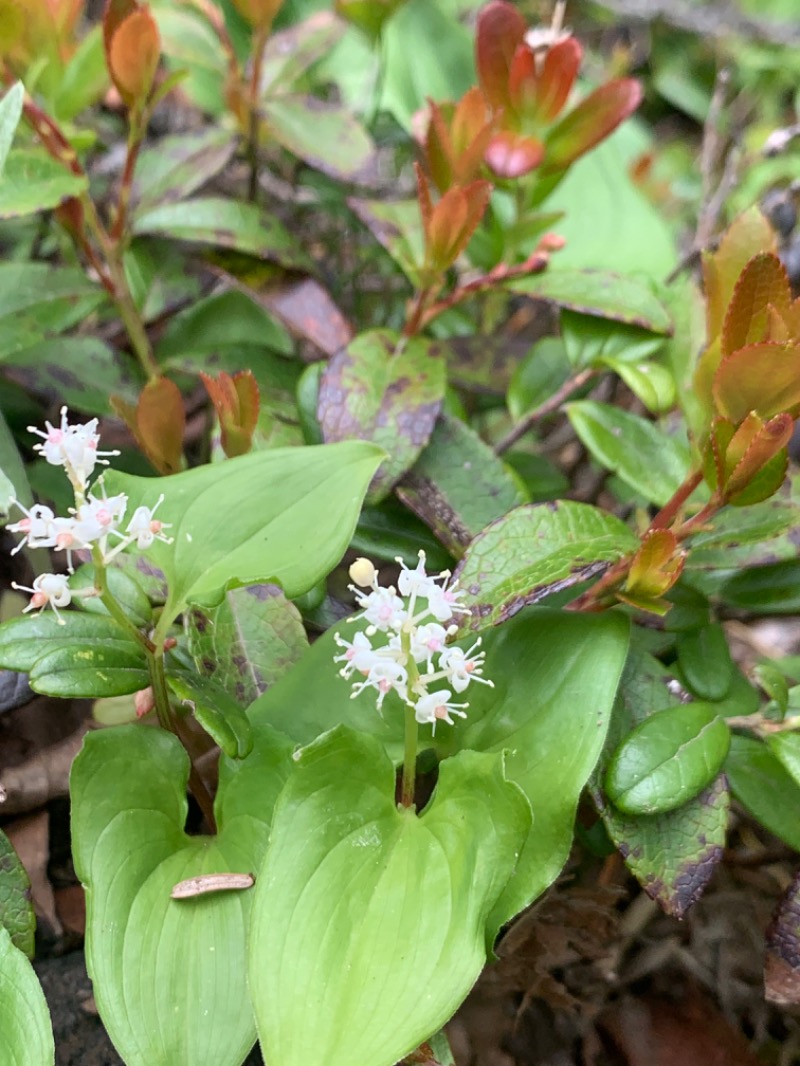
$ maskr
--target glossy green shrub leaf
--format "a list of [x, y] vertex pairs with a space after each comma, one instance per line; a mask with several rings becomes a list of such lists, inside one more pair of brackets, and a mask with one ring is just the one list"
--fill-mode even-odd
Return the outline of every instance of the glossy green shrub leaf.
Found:
[[374, 154], [374, 146], [369, 136], [350, 111], [334, 101], [326, 101], [311, 96], [282, 94], [266, 99], [262, 105], [262, 112], [267, 122], [269, 135], [286, 149], [313, 167], [339, 180], [353, 180], [367, 167]]
[[689, 449], [685, 443], [667, 435], [652, 423], [638, 416], [609, 405], [587, 400], [570, 403], [567, 407], [568, 416], [579, 438], [598, 462], [615, 473], [633, 490], [659, 506], [663, 506], [672, 496], [688, 474], [690, 463]]
[[539, 895], [554, 881], [569, 856], [577, 802], [602, 750], [614, 700], [628, 650], [629, 626], [627, 617], [615, 611], [593, 616], [535, 607], [483, 636], [487, 655], [484, 675], [494, 681], [495, 688], [477, 684], [469, 687], [469, 718], [451, 731], [437, 730], [435, 739], [443, 754], [453, 747], [507, 753], [507, 775], [525, 791], [534, 812], [535, 823], [514, 875], [491, 915], [495, 930]]
[[197, 721], [229, 758], [242, 759], [251, 753], [253, 745], [253, 738], [249, 720], [242, 707], [230, 694], [215, 681], [186, 672], [177, 675], [169, 674], [168, 683], [171, 690], [185, 706], [189, 707]]
[[686, 630], [678, 634], [676, 645], [678, 663], [682, 677], [690, 691], [700, 699], [714, 701], [723, 699], [731, 687], [734, 668], [725, 632], [719, 623], [710, 623], [700, 628]]
[[201, 675], [212, 679], [242, 706], [247, 706], [280, 678], [301, 658], [308, 647], [308, 641], [299, 611], [284, 595], [278, 586], [261, 584], [228, 590], [220, 604], [212, 609], [193, 608], [184, 620], [189, 650]]
[[[265, 309], [244, 293], [234, 289], [198, 300], [183, 312], [174, 316], [167, 325], [155, 348], [155, 355], [164, 366], [196, 372], [203, 370], [211, 374], [224, 370], [251, 369], [263, 392], [275, 386], [275, 375], [283, 360], [276, 363], [266, 357], [266, 351], [290, 356], [294, 347], [288, 334]], [[241, 361], [235, 362], [237, 353], [241, 353]]]
[[41, 148], [12, 149], [6, 159], [0, 187], [0, 220], [26, 216], [57, 207], [71, 197], [79, 196], [88, 188], [88, 179], [83, 175], [75, 175], [62, 164], [56, 161]]
[[725, 777], [721, 774], [697, 796], [673, 810], [644, 816], [624, 814], [609, 802], [601, 786], [612, 755], [633, 729], [659, 712], [678, 705], [678, 699], [668, 689], [669, 676], [665, 668], [634, 641], [621, 679], [618, 698], [612, 716], [605, 748], [590, 783], [590, 792], [608, 833], [629, 868], [647, 893], [669, 914], [682, 918], [703, 893], [723, 853], [726, 839], [730, 796]]
[[529, 353], [519, 364], [514, 372], [507, 394], [507, 401], [509, 412], [514, 420], [518, 420], [527, 412], [536, 408], [552, 396], [570, 375], [570, 366], [563, 341], [559, 338], [547, 337], [535, 344]]
[[94, 643], [106, 646], [127, 645], [131, 643], [130, 634], [115, 621], [107, 616], [95, 615], [69, 610], [60, 613], [65, 624], [59, 624], [59, 619], [52, 612], [21, 616], [10, 620], [0, 627], [0, 667], [23, 672], [30, 671], [39, 658], [62, 649], [68, 649]]
[[648, 718], [634, 729], [616, 750], [609, 764], [605, 778], [605, 791], [612, 803], [626, 814], [655, 814], [675, 809], [694, 797], [716, 777], [726, 757], [730, 741], [730, 732], [712, 704], [690, 703], [661, 711]]
[[2, 177], [7, 157], [21, 116], [24, 97], [24, 88], [21, 82], [17, 81], [5, 93], [0, 103], [0, 177]]
[[717, 593], [720, 600], [732, 606], [758, 613], [797, 613], [800, 609], [800, 562], [789, 560], [784, 562], [754, 567], [748, 570], [734, 572], [718, 586]]
[[9, 935], [14, 946], [30, 958], [34, 956], [34, 936], [36, 921], [32, 904], [29, 878], [15, 850], [4, 833], [0, 830], [0, 928], [5, 928]]
[[638, 364], [630, 364], [621, 360], [605, 358], [603, 362], [605, 366], [614, 371], [628, 387], [634, 395], [638, 397], [649, 410], [657, 414], [665, 412], [675, 405], [675, 384], [671, 373], [667, 368], [656, 362], [645, 362]]
[[523, 607], [603, 572], [608, 564], [635, 550], [639, 542], [627, 526], [617, 518], [589, 505], [565, 500], [517, 507], [490, 525], [472, 541], [454, 576], [466, 594], [462, 602], [472, 610], [471, 618], [462, 623], [462, 627], [477, 630], [504, 622]]
[[579, 270], [563, 269], [555, 266], [544, 272], [512, 281], [508, 286], [512, 291], [552, 302], [564, 308], [586, 315], [601, 316], [624, 324], [636, 326], [655, 333], [667, 334], [672, 326], [670, 316], [647, 282], [641, 279], [600, 270]]
[[491, 522], [525, 500], [518, 482], [491, 449], [475, 432], [458, 419], [446, 414], [439, 417], [429, 443], [414, 466], [398, 486], [397, 495], [436, 535], [452, 556], [460, 557], [476, 535]]
[[793, 732], [786, 732], [773, 734], [767, 738], [766, 743], [769, 748], [777, 757], [796, 783], [800, 788], [800, 735]]
[[38, 657], [31, 667], [29, 677], [31, 686], [35, 691], [52, 696], [82, 698], [108, 697], [133, 693], [147, 687], [150, 683], [144, 650], [141, 644], [129, 638], [120, 640], [81, 643], [71, 642]]
[[[504, 756], [464, 752], [442, 764], [434, 798], [420, 816], [395, 804], [395, 770], [375, 740], [339, 727], [302, 751], [277, 805], [268, 848], [257, 879], [249, 948], [249, 979], [264, 1057], [273, 1066], [303, 1066], [321, 1060], [328, 1066], [391, 1066], [442, 1026], [465, 997], [487, 959], [487, 920], [514, 867], [531, 825], [530, 807], [519, 788], [504, 778]], [[478, 789], [482, 803], [473, 802]]]
[[234, 250], [291, 268], [311, 269], [310, 261], [291, 235], [278, 220], [262, 212], [256, 205], [219, 197], [209, 196], [155, 206], [141, 213], [134, 221], [133, 230], [135, 234], [161, 235], [189, 242]]
[[235, 151], [236, 139], [230, 130], [212, 126], [198, 132], [180, 134], [161, 138], [156, 147], [140, 152], [134, 173], [132, 196], [134, 218], [159, 204], [183, 200], [199, 189], [225, 167]]
[[785, 759], [795, 766], [788, 749], [784, 745], [781, 758], [767, 745], [755, 739], [734, 735], [724, 767], [734, 796], [763, 826], [800, 852], [800, 785], [786, 768]]
[[605, 364], [609, 360], [627, 364], [636, 365], [655, 354], [664, 343], [664, 337], [653, 331], [640, 326], [565, 310], [561, 316], [561, 333], [566, 353], [573, 368], [577, 369]]
[[87, 891], [87, 963], [100, 1015], [126, 1066], [239, 1066], [256, 1037], [245, 974], [245, 940], [253, 892], [248, 890], [211, 893], [181, 900], [170, 899], [173, 885], [189, 878], [214, 873], [255, 873], [266, 845], [273, 805], [291, 767], [290, 744], [269, 729], [257, 731], [253, 752], [244, 760], [221, 759], [219, 790], [214, 804], [218, 830], [215, 836], [186, 835], [188, 757], [174, 735], [132, 724], [89, 734], [71, 772], [73, 847], [76, 870]]
[[3, 1060], [9, 1066], [53, 1066], [55, 1059], [55, 1049], [47, 1004], [37, 977], [28, 959], [13, 943], [7, 931], [0, 924], [0, 1030], [3, 1040], [2, 1048]]
[[[153, 610], [148, 596], [132, 575], [118, 568], [108, 566], [107, 571], [107, 583], [109, 591], [123, 608], [128, 618], [139, 628], [146, 627], [153, 619]], [[95, 569], [94, 564], [87, 564], [78, 568], [70, 580], [70, 588], [75, 591], [94, 587]], [[108, 610], [98, 597], [82, 597], [74, 600], [76, 607], [89, 613], [108, 616]]]
[[48, 335], [57, 334], [82, 321], [106, 298], [104, 291], [80, 270], [69, 267], [52, 267], [44, 263], [24, 262], [0, 262], [0, 360], [29, 348]]
[[797, 554], [796, 540], [800, 529], [800, 506], [794, 501], [781, 498], [773, 498], [743, 509], [726, 507], [715, 515], [711, 528], [699, 531], [688, 543], [691, 549], [686, 562], [687, 569], [707, 570], [756, 567], [786, 559], [795, 559]]
[[386, 495], [398, 480], [413, 464], [430, 439], [444, 397], [446, 370], [442, 347], [422, 338], [403, 338], [391, 330], [372, 330], [357, 337], [329, 361], [320, 381], [317, 413], [326, 443], [355, 439], [370, 440], [387, 451], [387, 458], [372, 481], [368, 499], [375, 502]]
[[425, 550], [428, 572], [436, 572], [453, 567], [453, 559], [427, 526], [415, 515], [395, 498], [389, 497], [378, 505], [363, 509], [351, 543], [352, 550], [373, 560], [395, 561], [399, 555], [410, 568], [417, 566], [419, 549]]
[[276, 449], [186, 471], [164, 479], [142, 478], [111, 472], [105, 476], [109, 493], [126, 492], [130, 512], [140, 505], [153, 506], [161, 491], [165, 497], [157, 516], [168, 525], [172, 543], [156, 542], [147, 552], [148, 560], [166, 574], [170, 594], [159, 624], [162, 633], [189, 603], [211, 608], [219, 603], [227, 587], [278, 581], [288, 598], [302, 594], [333, 569], [344, 553], [356, 523], [364, 493], [384, 454], [376, 446], [359, 441], [318, 447]]

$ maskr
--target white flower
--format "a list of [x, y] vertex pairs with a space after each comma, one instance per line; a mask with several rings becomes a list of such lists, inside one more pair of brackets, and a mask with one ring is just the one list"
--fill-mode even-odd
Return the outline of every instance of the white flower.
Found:
[[55, 524], [56, 520], [53, 511], [44, 505], [34, 505], [29, 511], [14, 499], [12, 503], [26, 516], [18, 522], [7, 526], [8, 530], [12, 532], [21, 532], [25, 535], [18, 545], [10, 552], [13, 556], [27, 544], [31, 548], [55, 546], [57, 533]]
[[493, 683], [481, 676], [485, 655], [485, 651], [473, 656], [473, 652], [481, 643], [479, 638], [466, 652], [455, 646], [446, 648], [441, 655], [439, 661], [439, 668], [445, 675], [455, 691], [459, 693], [463, 692], [473, 680], [493, 687]]
[[23, 614], [33, 610], [42, 610], [49, 605], [53, 608], [60, 624], [64, 624], [58, 612], [58, 608], [65, 607], [70, 604], [72, 597], [68, 584], [68, 578], [64, 575], [50, 573], [41, 575], [34, 580], [32, 587], [25, 587], [12, 582], [12, 588], [31, 593], [31, 599], [28, 605], [24, 608]]
[[411, 653], [417, 665], [426, 662], [429, 673], [433, 670], [432, 660], [434, 655], [444, 651], [447, 631], [444, 627], [437, 623], [428, 623], [420, 626], [413, 631], [411, 638]]
[[90, 494], [86, 501], [79, 506], [76, 513], [72, 531], [74, 538], [83, 546], [88, 546], [111, 533], [117, 532], [116, 527], [123, 519], [127, 505], [127, 496], [123, 494], [111, 497], [96, 498]]
[[149, 548], [156, 539], [170, 544], [172, 539], [163, 534], [163, 530], [171, 526], [154, 518], [154, 514], [165, 498], [162, 493], [152, 508], [141, 506], [135, 510], [126, 529], [126, 542], [135, 541], [140, 551]]
[[35, 427], [28, 427], [29, 431], [43, 438], [44, 443], [35, 445], [34, 450], [38, 451], [50, 465], [64, 466], [76, 490], [81, 491], [85, 488], [98, 462], [107, 465], [107, 456], [119, 455], [119, 451], [98, 452], [99, 436], [97, 432], [98, 419], [93, 419], [84, 424], [69, 425], [67, 418], [68, 410], [66, 406], [61, 409], [61, 421], [58, 427], [52, 426], [49, 422], [45, 423], [47, 431], [43, 432]]
[[396, 593], [394, 587], [385, 588], [378, 587], [368, 594], [363, 593], [355, 588], [357, 601], [363, 612], [365, 619], [377, 630], [383, 632], [390, 630], [399, 631], [406, 619], [405, 603]]
[[346, 649], [343, 655], [333, 657], [335, 662], [344, 662], [345, 666], [340, 671], [341, 676], [348, 680], [355, 671], [367, 676], [373, 662], [374, 654], [370, 640], [363, 632], [357, 632], [354, 636], [352, 643], [347, 641], [337, 634], [335, 638], [336, 645]]
[[450, 703], [452, 693], [447, 689], [424, 694], [419, 699], [414, 706], [415, 718], [421, 724], [432, 724], [435, 732], [435, 727], [438, 721], [442, 720], [451, 725], [455, 724], [450, 716], [454, 714], [462, 718], [467, 718], [466, 713], [461, 709], [468, 707], [467, 703]]
[[390, 691], [395, 691], [404, 702], [408, 702], [407, 684], [408, 678], [406, 669], [399, 663], [390, 658], [384, 658], [376, 655], [365, 680], [357, 683], [353, 687], [352, 698], [356, 697], [368, 687], [375, 688], [378, 692], [377, 706], [380, 711], [384, 699]]

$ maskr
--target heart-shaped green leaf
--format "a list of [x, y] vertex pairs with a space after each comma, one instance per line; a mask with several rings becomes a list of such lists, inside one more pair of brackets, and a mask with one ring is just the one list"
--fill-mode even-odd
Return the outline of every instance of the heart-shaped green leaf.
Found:
[[462, 602], [473, 610], [464, 626], [476, 631], [503, 622], [524, 607], [603, 571], [608, 564], [635, 550], [640, 542], [622, 521], [589, 505], [567, 501], [554, 501], [545, 503], [519, 506], [490, 525], [474, 539], [454, 575], [466, 594]]
[[527, 841], [515, 873], [490, 917], [495, 930], [540, 894], [557, 877], [570, 851], [577, 802], [603, 747], [611, 711], [629, 643], [629, 620], [616, 610], [593, 616], [536, 607], [484, 635], [486, 658], [484, 673], [496, 686], [472, 685], [469, 690], [468, 721], [449, 732], [437, 728], [436, 739], [443, 753], [449, 748], [507, 753], [506, 774], [525, 791], [534, 813], [535, 826]]
[[157, 517], [167, 524], [171, 543], [156, 541], [148, 551], [148, 559], [166, 575], [170, 593], [158, 627], [161, 634], [189, 602], [212, 607], [220, 602], [226, 587], [276, 581], [290, 599], [305, 592], [337, 565], [349, 543], [366, 489], [384, 453], [373, 445], [359, 440], [317, 447], [276, 449], [197, 468], [164, 479], [140, 478], [111, 471], [106, 477], [108, 492], [128, 494], [130, 512], [140, 505], [154, 506], [160, 492], [165, 496]]
[[53, 1066], [55, 1059], [54, 1043], [47, 1004], [33, 968], [23, 952], [15, 947], [7, 930], [0, 924], [0, 1031], [2, 1035], [2, 1047], [3, 1061], [11, 1066]]
[[652, 715], [634, 729], [616, 750], [610, 762], [605, 779], [605, 791], [614, 805], [627, 814], [655, 814], [676, 809], [695, 796], [716, 777], [726, 757], [730, 743], [729, 729], [713, 704], [694, 702], [663, 710]]
[[270, 1066], [305, 1066], [314, 1061], [330, 1066], [391, 1066], [442, 1026], [465, 997], [486, 960], [487, 917], [512, 872], [530, 827], [530, 809], [522, 792], [504, 777], [504, 757], [465, 752], [442, 764], [434, 799], [421, 815], [395, 806], [395, 770], [376, 740], [339, 727], [303, 750], [276, 807], [269, 847], [257, 880], [250, 939], [249, 977], [262, 1048]]
[[87, 965], [93, 979], [97, 1005], [110, 1036], [128, 1066], [239, 1066], [256, 1036], [245, 976], [245, 939], [252, 894], [248, 891], [210, 893], [183, 900], [170, 899], [171, 888], [185, 879], [215, 873], [252, 873], [257, 869], [266, 844], [274, 801], [289, 773], [291, 743], [268, 728], [259, 729], [252, 755], [240, 761], [221, 759], [219, 789], [215, 804], [218, 835], [189, 837], [184, 831], [188, 758], [175, 736], [132, 724], [89, 734], [72, 770], [73, 846], [76, 870], [87, 891]]

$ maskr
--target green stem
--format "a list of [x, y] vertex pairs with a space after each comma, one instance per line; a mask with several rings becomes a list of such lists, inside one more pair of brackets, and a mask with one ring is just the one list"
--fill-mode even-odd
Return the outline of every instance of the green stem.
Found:
[[[416, 780], [416, 766], [418, 743], [418, 724], [416, 720], [414, 706], [405, 707], [404, 753], [401, 794], [401, 805], [405, 808], [414, 809], [414, 804]], [[404, 631], [401, 635], [401, 646], [406, 660], [409, 690], [414, 694], [414, 686], [419, 679], [419, 675], [411, 653], [411, 642], [410, 633]]]
[[93, 551], [94, 579], [94, 586], [99, 598], [110, 614], [136, 641], [142, 645], [149, 655], [152, 651], [153, 645], [137, 626], [133, 623], [108, 587], [107, 569], [103, 562], [101, 553], [99, 548], [95, 547]]

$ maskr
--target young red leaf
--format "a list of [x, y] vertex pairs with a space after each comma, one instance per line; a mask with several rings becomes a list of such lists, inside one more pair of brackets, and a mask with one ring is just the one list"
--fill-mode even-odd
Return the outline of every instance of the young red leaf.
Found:
[[754, 207], [737, 218], [726, 231], [716, 252], [705, 254], [703, 258], [704, 287], [706, 296], [707, 344], [711, 345], [721, 334], [726, 313], [737, 281], [749, 261], [760, 252], [774, 252], [777, 247], [775, 233], [759, 209]]
[[109, 73], [115, 86], [126, 105], [130, 108], [143, 103], [151, 91], [160, 56], [161, 43], [157, 25], [147, 6], [140, 6], [119, 23], [110, 39], [106, 55]]
[[233, 5], [246, 21], [253, 27], [263, 30], [269, 28], [281, 7], [284, 0], [233, 0]]
[[797, 413], [800, 409], [800, 345], [767, 342], [744, 346], [722, 360], [713, 380], [713, 398], [718, 411], [726, 418], [738, 425], [754, 410], [764, 420], [782, 412]]
[[[510, 67], [508, 83], [508, 97], [510, 109], [514, 117], [518, 116], [522, 118], [530, 116], [535, 112], [538, 90], [538, 80], [536, 58], [532, 49], [523, 43], [516, 50]], [[503, 117], [508, 125], [512, 114], [506, 113]]]
[[444, 192], [454, 182], [455, 154], [448, 122], [445, 117], [442, 106], [431, 100], [429, 101], [430, 117], [423, 146], [425, 161], [429, 175], [440, 192]]
[[540, 165], [545, 153], [545, 148], [537, 139], [516, 134], [510, 131], [502, 131], [492, 137], [485, 154], [485, 161], [492, 171], [502, 178], [513, 179], [528, 173]]
[[478, 17], [476, 40], [476, 60], [479, 82], [484, 95], [489, 104], [497, 108], [509, 106], [508, 88], [511, 65], [518, 46], [523, 43], [527, 27], [525, 19], [513, 4], [500, 0], [492, 0], [481, 11]]
[[791, 303], [791, 288], [784, 268], [776, 255], [768, 252], [756, 255], [748, 262], [737, 280], [723, 323], [721, 349], [723, 357], [740, 348], [766, 340], [769, 328], [769, 304], [782, 317], [787, 312]]
[[610, 134], [626, 118], [638, 107], [642, 97], [642, 90], [639, 81], [625, 78], [610, 82], [596, 90], [563, 118], [550, 132], [546, 140], [546, 158], [542, 171], [550, 172], [564, 169]]
[[661, 596], [673, 586], [678, 579], [683, 568], [684, 560], [677, 539], [670, 529], [657, 529], [647, 533], [632, 560], [624, 590], [626, 594], [638, 601], [654, 600]]
[[179, 388], [169, 379], [162, 377], [151, 381], [142, 389], [136, 409], [136, 437], [148, 458], [161, 474], [172, 474], [181, 470], [183, 440], [185, 425], [185, 413]]
[[[792, 435], [794, 424], [792, 417], [784, 412], [765, 422], [752, 412], [740, 426], [729, 443], [725, 457], [725, 463], [728, 473], [724, 496], [731, 502], [739, 501], [744, 490], [752, 485], [757, 476], [772, 462], [786, 447]], [[778, 477], [779, 470], [785, 466], [785, 451], [784, 457], [772, 472], [771, 478]], [[784, 479], [780, 476], [777, 488]]]
[[551, 46], [547, 53], [539, 80], [536, 101], [536, 116], [540, 121], [549, 123], [555, 120], [564, 107], [575, 82], [580, 66], [583, 52], [580, 43], [572, 36]]
[[476, 181], [465, 187], [455, 186], [449, 190], [434, 207], [426, 231], [426, 248], [428, 264], [435, 271], [442, 272], [452, 265], [467, 245], [484, 213], [492, 186], [488, 181]]
[[216, 379], [202, 372], [200, 376], [213, 403], [220, 423], [222, 449], [229, 458], [249, 452], [252, 445], [252, 438], [257, 424], [259, 411], [259, 389], [251, 371], [245, 370], [230, 375], [222, 371]]

